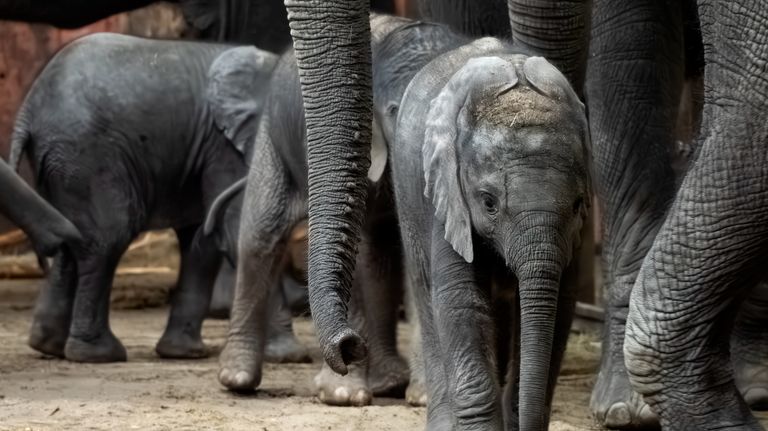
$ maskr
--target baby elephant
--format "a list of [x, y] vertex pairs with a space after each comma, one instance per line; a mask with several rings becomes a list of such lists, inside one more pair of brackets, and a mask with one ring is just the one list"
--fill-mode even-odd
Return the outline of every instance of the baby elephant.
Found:
[[[511, 45], [486, 37], [439, 56], [416, 75], [402, 99], [397, 120], [396, 138], [391, 153], [394, 186], [409, 283], [414, 291], [421, 323], [429, 409], [427, 428], [431, 430], [457, 429], [490, 430], [546, 430], [550, 404], [573, 313], [575, 279], [570, 263], [580, 243], [580, 229], [587, 215], [589, 197], [588, 156], [589, 138], [584, 108], [564, 76], [543, 58], [516, 54]], [[499, 307], [491, 298], [512, 297], [511, 307]]]
[[[29, 342], [35, 350], [77, 361], [98, 362], [126, 360], [126, 350], [112, 332], [108, 322], [110, 290], [116, 265], [131, 241], [145, 229], [174, 228], [178, 234], [182, 256], [179, 286], [173, 292], [171, 313], [165, 333], [156, 348], [159, 355], [169, 357], [201, 357], [207, 353], [199, 334], [221, 258], [219, 246], [197, 231], [215, 197], [246, 174], [246, 154], [253, 139], [267, 83], [277, 59], [275, 55], [250, 47], [173, 41], [156, 41], [113, 34], [98, 34], [81, 38], [62, 49], [48, 64], [33, 85], [19, 113], [12, 138], [12, 165], [16, 166], [25, 151], [30, 157], [40, 192], [82, 232], [82, 239], [56, 255], [48, 286], [42, 292], [36, 309]], [[222, 222], [237, 224], [240, 218], [234, 216]]]

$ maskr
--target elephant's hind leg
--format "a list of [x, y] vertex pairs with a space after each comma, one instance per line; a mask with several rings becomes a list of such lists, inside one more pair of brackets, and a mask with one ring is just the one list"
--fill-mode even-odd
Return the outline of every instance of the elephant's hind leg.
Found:
[[126, 349], [113, 333], [109, 324], [110, 293], [115, 271], [120, 258], [130, 242], [131, 236], [125, 238], [95, 252], [79, 255], [77, 260], [78, 282], [69, 336], [64, 351], [66, 359], [78, 362], [91, 362], [95, 363], [125, 361], [127, 357]]
[[270, 302], [270, 314], [268, 328], [267, 332], [268, 336], [265, 352], [265, 361], [275, 363], [307, 363], [312, 361], [307, 348], [299, 342], [293, 330], [293, 317], [291, 311], [288, 306], [283, 291], [283, 285], [286, 277], [284, 276], [282, 282], [275, 285], [271, 293]]
[[47, 280], [42, 287], [35, 308], [28, 343], [32, 348], [42, 353], [59, 357], [64, 357], [64, 347], [68, 337], [77, 282], [77, 268], [74, 258], [70, 249], [66, 247], [59, 250], [56, 255]]
[[176, 230], [181, 250], [181, 266], [178, 284], [171, 294], [171, 308], [166, 330], [156, 346], [156, 351], [159, 356], [166, 358], [203, 358], [209, 354], [202, 340], [202, 324], [208, 310], [214, 283], [222, 260], [221, 255], [210, 239], [205, 237], [196, 224], [195, 226]]
[[369, 344], [370, 358], [368, 380], [371, 391], [376, 396], [403, 397], [409, 381], [409, 368], [407, 362], [398, 354], [397, 345], [398, 310], [403, 294], [403, 275], [401, 257], [402, 253], [399, 239], [399, 233], [396, 222], [392, 219], [375, 225], [366, 235], [362, 242], [360, 255], [366, 261], [357, 263], [365, 273], [360, 276], [359, 290], [362, 294], [365, 317], [365, 332]]
[[748, 405], [754, 410], [768, 410], [768, 285], [764, 282], [756, 286], [744, 302], [737, 318], [731, 340], [731, 356], [734, 367], [736, 384]]

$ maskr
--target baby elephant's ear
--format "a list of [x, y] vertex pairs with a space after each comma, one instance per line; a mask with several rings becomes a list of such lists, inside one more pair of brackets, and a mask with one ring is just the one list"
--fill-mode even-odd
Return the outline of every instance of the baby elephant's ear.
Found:
[[542, 93], [547, 96], [560, 101], [565, 101], [579, 107], [583, 110], [584, 106], [579, 99], [568, 80], [557, 68], [542, 57], [530, 57], [523, 63], [523, 73], [530, 84]]
[[445, 238], [468, 263], [473, 261], [472, 227], [469, 209], [460, 185], [458, 158], [459, 140], [462, 131], [470, 127], [469, 112], [473, 96], [491, 87], [512, 87], [518, 82], [513, 65], [497, 57], [481, 57], [471, 59], [449, 79], [438, 95], [432, 101], [426, 118], [425, 141], [422, 149], [423, 165], [426, 185], [424, 195], [432, 201], [436, 219], [444, 223]]
[[224, 52], [217, 57], [209, 69], [208, 76], [209, 82], [206, 94], [216, 126], [221, 129], [229, 141], [243, 154], [255, 138], [259, 115], [263, 112], [270, 77], [277, 60], [277, 55], [251, 47], [237, 47]]

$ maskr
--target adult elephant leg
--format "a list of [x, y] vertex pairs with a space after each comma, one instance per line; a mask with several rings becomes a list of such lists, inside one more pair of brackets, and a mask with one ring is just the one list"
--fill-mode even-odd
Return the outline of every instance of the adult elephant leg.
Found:
[[768, 410], [768, 284], [761, 282], [750, 293], [742, 305], [736, 320], [731, 340], [731, 352], [736, 384], [748, 405], [754, 410]]
[[631, 299], [625, 346], [626, 362], [633, 388], [642, 394], [660, 417], [662, 428], [678, 430], [737, 429], [761, 429], [737, 389], [729, 360], [729, 339], [739, 300], [764, 274], [762, 268], [768, 247], [768, 155], [765, 150], [768, 140], [768, 82], [764, 80], [765, 60], [768, 56], [765, 4], [759, 0], [737, 2], [700, 2], [699, 7], [705, 49], [705, 107], [703, 112], [699, 154], [683, 181], [665, 221], [644, 261]]
[[265, 361], [275, 363], [302, 363], [311, 362], [308, 349], [299, 342], [293, 330], [293, 316], [283, 293], [283, 282], [278, 282], [272, 289], [270, 297], [270, 314], [267, 333], [267, 343], [265, 349]]
[[603, 277], [608, 299], [601, 365], [597, 381], [593, 389], [590, 405], [597, 420], [609, 428], [627, 428], [651, 426], [657, 422], [654, 414], [630, 388], [623, 360], [623, 340], [630, 293], [641, 264], [663, 220], [666, 209], [674, 194], [675, 180], [670, 158], [684, 69], [682, 22], [682, 5], [678, 2], [660, 2], [653, 0], [639, 0], [631, 3], [608, 0], [595, 0], [589, 61], [585, 88], [592, 139], [595, 182], [603, 209]]
[[299, 71], [306, 117], [308, 151], [309, 209], [309, 292], [312, 311], [324, 357], [333, 370], [342, 374], [346, 373], [348, 364], [362, 360], [366, 354], [364, 341], [348, 324], [346, 314], [352, 276], [355, 264], [355, 248], [360, 236], [368, 185], [367, 174], [370, 164], [372, 105], [369, 0], [285, 0]]
[[209, 308], [214, 283], [222, 261], [221, 254], [212, 240], [204, 235], [197, 225], [176, 230], [181, 252], [181, 265], [177, 286], [171, 293], [171, 303], [169, 316], [165, 331], [155, 348], [158, 355], [165, 358], [199, 358], [206, 357], [208, 353], [202, 339], [202, 325]]
[[59, 357], [64, 357], [64, 347], [68, 336], [77, 284], [77, 267], [70, 248], [64, 246], [54, 257], [54, 261], [47, 279], [43, 284], [36, 303], [28, 344], [34, 349], [42, 353]]
[[537, 55], [543, 56], [560, 70], [570, 81], [578, 95], [582, 96], [585, 73], [587, 50], [590, 28], [590, 15], [592, 2], [596, 5], [601, 0], [507, 0], [513, 40], [515, 45]]

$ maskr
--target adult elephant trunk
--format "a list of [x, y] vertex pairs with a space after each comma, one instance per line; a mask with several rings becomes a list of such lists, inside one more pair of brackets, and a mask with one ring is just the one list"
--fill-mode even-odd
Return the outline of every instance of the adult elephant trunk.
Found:
[[308, 283], [311, 310], [325, 360], [335, 372], [346, 375], [348, 363], [362, 360], [366, 355], [365, 341], [348, 325], [347, 306], [367, 194], [367, 171], [369, 167], [372, 112], [370, 29], [367, 0], [285, 0], [300, 77], [306, 120], [308, 149], [309, 217]]
[[553, 227], [537, 226], [525, 230], [518, 245], [513, 248], [507, 260], [510, 267], [514, 269], [519, 281], [520, 324], [519, 417], [519, 430], [547, 430], [549, 415], [547, 404], [547, 392], [557, 311], [560, 280], [563, 268], [563, 247], [558, 242], [559, 237]]
[[5, 162], [0, 161], [0, 212], [7, 217], [27, 234], [35, 248], [44, 255], [51, 256], [63, 243], [79, 241], [81, 237], [79, 232], [75, 226], [24, 182]]
[[577, 94], [581, 97], [585, 73], [591, 12], [591, 0], [507, 0], [514, 44], [534, 55], [541, 55], [553, 64], [568, 78]]

